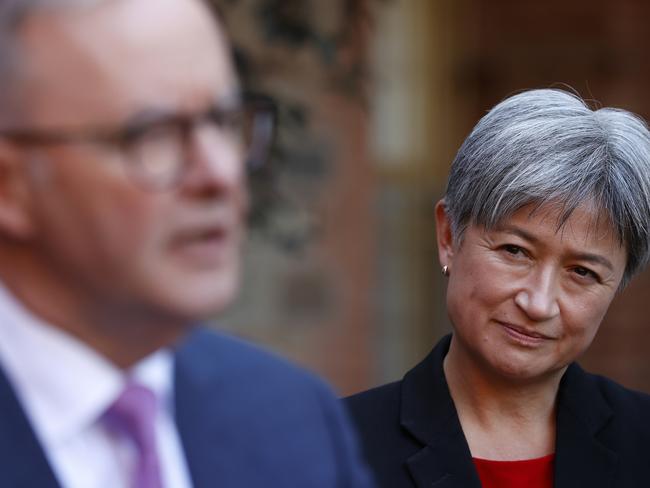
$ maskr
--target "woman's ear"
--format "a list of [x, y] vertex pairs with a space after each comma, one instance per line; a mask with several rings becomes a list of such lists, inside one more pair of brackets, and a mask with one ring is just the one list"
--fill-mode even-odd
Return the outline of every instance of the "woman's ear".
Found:
[[450, 220], [447, 212], [447, 208], [444, 199], [442, 199], [436, 204], [435, 208], [436, 228], [439, 259], [441, 266], [451, 268], [454, 251], [454, 246]]
[[29, 207], [29, 190], [28, 183], [25, 179], [26, 175], [23, 151], [7, 141], [0, 140], [0, 234], [11, 239], [23, 240], [32, 235], [34, 228]]

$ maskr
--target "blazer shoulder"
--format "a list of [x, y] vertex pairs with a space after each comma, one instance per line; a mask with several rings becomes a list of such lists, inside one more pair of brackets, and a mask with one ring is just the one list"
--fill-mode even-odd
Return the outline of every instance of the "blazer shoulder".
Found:
[[[588, 380], [598, 391], [602, 400], [608, 407], [609, 413], [604, 423], [589, 424], [595, 428], [594, 433], [597, 440], [617, 457], [619, 466], [616, 476], [616, 482], [611, 486], [650, 486], [650, 474], [647, 461], [647, 447], [650, 443], [650, 395], [627, 388], [610, 379], [596, 375], [587, 375]], [[591, 408], [600, 401], [594, 395], [587, 395], [583, 400], [582, 418], [592, 418], [589, 413]]]
[[315, 375], [295, 365], [278, 355], [261, 347], [239, 338], [226, 334], [201, 327], [193, 331], [177, 349], [176, 358], [179, 368], [189, 369], [194, 378], [212, 382], [227, 378], [229, 384], [235, 384], [237, 378], [246, 378], [246, 384], [257, 383], [266, 383], [275, 380], [288, 386], [303, 385], [313, 385], [324, 386], [323, 382]]
[[650, 400], [650, 395], [644, 392], [633, 390], [626, 387], [608, 378], [598, 375], [589, 375], [615, 414], [622, 415], [629, 421], [642, 421], [647, 426], [650, 433]]
[[[331, 486], [370, 487], [370, 479], [361, 461], [353, 431], [343, 409], [329, 386], [317, 376], [258, 346], [228, 335], [203, 329], [196, 329], [176, 351], [176, 373], [177, 419], [180, 430], [193, 454], [195, 474], [207, 482], [203, 486], [209, 486], [215, 472], [225, 473], [238, 481], [235, 485], [224, 482], [224, 486], [300, 486], [321, 487]], [[227, 445], [227, 451], [213, 459], [214, 445]]]
[[342, 400], [351, 418], [364, 447], [365, 453], [371, 464], [375, 464], [375, 458], [379, 455], [382, 459], [389, 456], [398, 446], [406, 442], [410, 445], [412, 441], [407, 432], [401, 426], [401, 397], [402, 381], [398, 381], [355, 394]]
[[[303, 415], [330, 409], [332, 404], [338, 406], [336, 396], [328, 385], [314, 374], [263, 348], [240, 339], [209, 330], [199, 329], [178, 349], [176, 356], [176, 385], [180, 388], [189, 388], [195, 392], [200, 392], [202, 396], [213, 398], [224, 407], [230, 405], [236, 412], [244, 403], [256, 410], [268, 409], [268, 415], [277, 418], [289, 416], [293, 409], [296, 421], [303, 416], [297, 414], [298, 409]], [[291, 408], [279, 411], [275, 406], [285, 402], [291, 398]]]
[[402, 381], [396, 381], [348, 396], [343, 401], [351, 415], [358, 423], [363, 423], [379, 421], [385, 422], [386, 417], [394, 417], [395, 422], [398, 422]]

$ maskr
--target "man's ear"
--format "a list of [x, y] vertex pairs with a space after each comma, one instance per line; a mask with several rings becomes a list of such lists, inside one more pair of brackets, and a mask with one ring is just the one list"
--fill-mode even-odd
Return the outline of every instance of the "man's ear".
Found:
[[435, 206], [436, 229], [439, 260], [442, 267], [447, 266], [451, 269], [454, 250], [454, 246], [450, 220], [448, 215], [445, 201], [442, 198]]
[[0, 235], [19, 240], [30, 238], [34, 231], [29, 204], [29, 186], [26, 178], [24, 155], [22, 151], [9, 142], [0, 140]]

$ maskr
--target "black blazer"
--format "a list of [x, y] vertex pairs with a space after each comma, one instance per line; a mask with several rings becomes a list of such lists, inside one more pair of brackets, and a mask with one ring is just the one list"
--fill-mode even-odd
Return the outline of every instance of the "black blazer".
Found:
[[[375, 472], [379, 486], [387, 488], [415, 487], [422, 488], [481, 487], [447, 384], [442, 364], [449, 347], [451, 336], [446, 336], [423, 361], [405, 375], [403, 380], [360, 393], [345, 400], [358, 429], [368, 462]], [[586, 373], [576, 364], [571, 364], [562, 378], [558, 395], [556, 451], [554, 474], [556, 488], [650, 488], [650, 396], [629, 390], [607, 379]]]

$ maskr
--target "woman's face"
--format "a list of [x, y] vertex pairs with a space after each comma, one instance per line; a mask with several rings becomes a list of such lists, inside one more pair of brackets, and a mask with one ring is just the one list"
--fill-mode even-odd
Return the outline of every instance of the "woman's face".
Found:
[[531, 214], [532, 207], [524, 207], [492, 231], [469, 225], [460, 246], [453, 245], [444, 206], [439, 203], [437, 209], [438, 241], [441, 263], [448, 266], [450, 273], [447, 294], [448, 313], [455, 331], [453, 346], [466, 357], [501, 377], [517, 380], [533, 380], [556, 374], [585, 351], [592, 341], [621, 281], [626, 263], [626, 250], [619, 243], [607, 219], [601, 218], [587, 205], [577, 208], [563, 226], [558, 230], [559, 208], [549, 204]]

